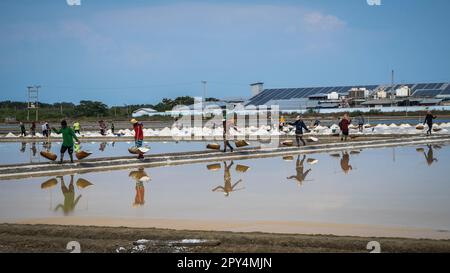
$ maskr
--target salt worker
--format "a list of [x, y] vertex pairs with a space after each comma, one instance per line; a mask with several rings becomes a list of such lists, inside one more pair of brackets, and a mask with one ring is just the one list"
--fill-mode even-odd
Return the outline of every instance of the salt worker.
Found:
[[427, 113], [425, 119], [423, 123], [425, 126], [425, 122], [428, 126], [428, 129], [426, 133], [427, 135], [431, 135], [432, 134], [433, 120], [437, 118], [438, 117], [434, 115], [430, 112], [432, 111], [427, 111]]
[[236, 130], [237, 130], [236, 126], [234, 124], [234, 118], [226, 119], [227, 118], [223, 119], [223, 134], [224, 144], [224, 148], [223, 152], [226, 152], [228, 146], [230, 149], [232, 153], [234, 150], [234, 149], [229, 142], [230, 139], [232, 138], [230, 129], [232, 128]]
[[365, 121], [363, 115], [360, 113], [356, 119], [358, 124], [358, 128], [359, 132], [363, 132], [364, 126]]
[[306, 143], [303, 139], [303, 130], [304, 128], [307, 132], [311, 131], [307, 128], [306, 124], [303, 121], [300, 116], [297, 116], [295, 122], [290, 122], [287, 124], [294, 126], [295, 126], [295, 130], [296, 140], [297, 146], [300, 147], [300, 141], [302, 142], [305, 147]]
[[61, 129], [59, 130], [53, 127], [52, 131], [58, 134], [62, 134], [63, 140], [63, 141], [60, 152], [61, 153], [60, 162], [61, 163], [63, 163], [63, 158], [66, 151], [68, 152], [70, 158], [70, 162], [73, 163], [73, 152], [74, 142], [73, 140], [74, 138], [79, 145], [80, 142], [75, 133], [73, 129], [67, 126], [67, 124], [66, 120], [62, 120], [61, 123]]
[[75, 121], [73, 125], [73, 129], [76, 134], [80, 134], [81, 127], [79, 122], [77, 121]]
[[[138, 149], [139, 148], [143, 146], [144, 133], [143, 132], [143, 124], [135, 119], [132, 119], [130, 122], [132, 123], [135, 134], [134, 133], [135, 145]], [[139, 151], [138, 158], [138, 159], [142, 159], [144, 158], [144, 154], [143, 153]]]
[[349, 125], [351, 124], [351, 120], [346, 112], [343, 117], [339, 123], [339, 126], [342, 133], [341, 140], [342, 141], [347, 141], [347, 139], [349, 135]]
[[23, 137], [21, 136], [25, 137], [26, 135], [26, 131], [25, 126], [23, 122], [20, 122], [20, 127], [21, 135], [19, 136]]
[[282, 115], [279, 119], [279, 131], [283, 131], [286, 121], [284, 116]]

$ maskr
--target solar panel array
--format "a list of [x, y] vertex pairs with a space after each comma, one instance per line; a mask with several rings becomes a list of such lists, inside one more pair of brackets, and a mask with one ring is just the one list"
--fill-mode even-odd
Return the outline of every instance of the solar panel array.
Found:
[[[271, 100], [286, 100], [300, 98], [306, 98], [312, 95], [321, 94], [327, 94], [332, 92], [336, 92], [340, 94], [346, 94], [353, 88], [365, 88], [371, 91], [383, 88], [387, 92], [394, 90], [406, 85], [411, 89], [412, 96], [417, 97], [434, 97], [437, 95], [450, 95], [450, 84], [446, 83], [421, 83], [417, 84], [398, 84], [393, 87], [384, 85], [369, 85], [351, 86], [329, 87], [318, 87], [296, 88], [265, 89], [260, 93], [252, 97], [246, 105], [262, 105]], [[442, 88], [448, 85], [444, 90], [444, 88]]]

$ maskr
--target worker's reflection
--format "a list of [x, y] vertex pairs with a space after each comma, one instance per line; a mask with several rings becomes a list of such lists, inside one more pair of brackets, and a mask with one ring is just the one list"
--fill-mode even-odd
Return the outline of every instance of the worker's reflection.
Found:
[[60, 181], [61, 185], [61, 190], [64, 196], [64, 200], [63, 204], [60, 204], [56, 206], [55, 211], [56, 211], [61, 208], [65, 214], [63, 215], [67, 215], [74, 210], [80, 199], [82, 195], [81, 194], [76, 198], [75, 199], [74, 179], [74, 175], [70, 175], [70, 182], [68, 187], [66, 187], [63, 176], [59, 176]]
[[428, 151], [426, 154], [425, 151], [423, 153], [425, 157], [427, 163], [430, 167], [436, 160], [437, 163], [438, 159], [436, 158], [434, 158], [433, 147], [431, 145], [427, 145], [428, 149]]
[[105, 149], [107, 144], [106, 142], [102, 142], [103, 143], [100, 143], [99, 149], [102, 153]]
[[31, 148], [32, 153], [33, 157], [36, 156], [37, 151], [36, 144], [37, 143], [33, 142]]
[[20, 152], [24, 153], [26, 149], [26, 142], [22, 142], [21, 145]]
[[350, 156], [348, 152], [347, 151], [343, 151], [342, 153], [342, 157], [340, 161], [340, 164], [342, 169], [345, 174], [348, 174], [349, 171], [353, 169], [353, 167], [349, 164]]
[[138, 170], [132, 171], [129, 173], [129, 177], [133, 178], [134, 181], [135, 179], [135, 188], [136, 192], [134, 201], [132, 205], [133, 207], [137, 207], [142, 206], [145, 204], [145, 191], [144, 182], [146, 182], [150, 181], [150, 177], [148, 175], [144, 170], [144, 168], [139, 168]]
[[304, 170], [304, 164], [306, 157], [306, 155], [303, 155], [302, 159], [300, 161], [300, 155], [297, 156], [296, 165], [296, 175], [293, 175], [286, 178], [289, 179], [295, 179], [297, 182], [298, 186], [301, 186], [305, 180], [306, 176], [311, 172], [311, 168], [305, 171]]
[[243, 189], [245, 188], [236, 188], [237, 185], [242, 182], [242, 179], [240, 179], [233, 184], [232, 185], [230, 169], [233, 166], [234, 162], [232, 160], [229, 165], [225, 162], [223, 162], [224, 166], [224, 186], [218, 186], [211, 190], [214, 192], [218, 191], [223, 192], [226, 197], [228, 197], [231, 192]]
[[45, 142], [43, 142], [43, 145], [42, 143], [44, 150], [45, 148], [48, 152], [51, 148], [51, 142], [49, 141]]

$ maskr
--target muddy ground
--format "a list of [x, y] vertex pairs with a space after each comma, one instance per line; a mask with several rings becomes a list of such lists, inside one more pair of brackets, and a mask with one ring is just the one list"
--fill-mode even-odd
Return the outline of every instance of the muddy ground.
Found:
[[[196, 231], [144, 228], [108, 227], [78, 226], [5, 224], [0, 224], [0, 252], [69, 252], [66, 248], [68, 241], [78, 241], [81, 246], [81, 252], [171, 252], [271, 252], [360, 252], [365, 253], [370, 252], [366, 248], [368, 242], [375, 240], [381, 244], [381, 252], [450, 252], [450, 240], [444, 240], [385, 238], [351, 237], [347, 236], [284, 234], [258, 233], [259, 232], [246, 233], [211, 231]], [[208, 240], [200, 244], [182, 243], [182, 239], [197, 239]], [[145, 243], [135, 243], [141, 239], [150, 240]]]

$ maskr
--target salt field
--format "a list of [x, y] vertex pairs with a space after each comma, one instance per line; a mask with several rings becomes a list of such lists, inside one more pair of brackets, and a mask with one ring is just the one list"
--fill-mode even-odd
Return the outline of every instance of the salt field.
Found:
[[[427, 126], [425, 126], [421, 122], [412, 124], [406, 123], [393, 123], [365, 124], [363, 132], [358, 132], [358, 126], [354, 124], [350, 126], [350, 134], [360, 135], [391, 134], [399, 134], [416, 135], [425, 134], [427, 130]], [[166, 127], [162, 129], [143, 128], [143, 132], [145, 137], [172, 137], [181, 140], [182, 138], [195, 136], [198, 137], [208, 137], [215, 138], [223, 136], [223, 127], [218, 127], [214, 128], [206, 127], [172, 128]], [[280, 131], [267, 125], [263, 125], [258, 127], [254, 126], [250, 126], [245, 128], [239, 128], [239, 131], [232, 129], [230, 131], [231, 135], [238, 136], [266, 136], [289, 135], [294, 135], [295, 133], [292, 126], [285, 126], [284, 130]], [[134, 131], [127, 129], [117, 131], [113, 134], [110, 129], [104, 136], [97, 132], [90, 131], [82, 132], [78, 137], [95, 138], [106, 138], [117, 137], [118, 141], [122, 137], [130, 137], [134, 136]], [[309, 128], [312, 132], [305, 134], [320, 135], [331, 135], [340, 132], [339, 126], [335, 123], [328, 126], [321, 125]], [[442, 122], [433, 124], [433, 131], [438, 134], [448, 134], [450, 130], [450, 122]], [[9, 132], [8, 134], [0, 136], [0, 139], [20, 139], [19, 135]], [[36, 132], [36, 137], [42, 137], [42, 134]], [[24, 139], [31, 139], [32, 135], [27, 135]], [[59, 136], [52, 133], [53, 139]]]
[[[0, 153], [2, 154], [15, 155], [13, 156], [4, 156], [0, 158], [0, 165], [5, 164], [41, 162], [48, 162], [48, 160], [42, 157], [39, 153], [48, 149], [54, 153], [59, 155], [61, 146], [61, 142], [51, 142], [50, 145], [45, 142], [0, 142]], [[93, 152], [90, 158], [121, 156], [129, 156], [128, 148], [134, 145], [134, 142], [82, 142], [82, 149]], [[205, 150], [206, 144], [205, 142], [197, 142], [193, 141], [189, 142], [161, 141], [159, 142], [147, 142], [143, 143], [151, 147], [151, 153], [181, 152], [188, 151]], [[69, 160], [68, 155], [66, 154], [64, 159]]]
[[448, 161], [450, 157], [450, 147], [445, 145], [423, 145], [400, 147], [344, 151], [340, 152], [218, 162], [94, 173], [78, 174], [73, 176], [36, 178], [0, 181], [0, 220], [9, 222], [40, 219], [72, 218], [76, 224], [77, 219], [89, 219], [92, 223], [97, 218], [122, 219], [150, 219], [220, 221], [240, 221], [311, 222], [427, 229], [440, 232], [442, 236], [450, 238], [450, 185], [448, 181]]

